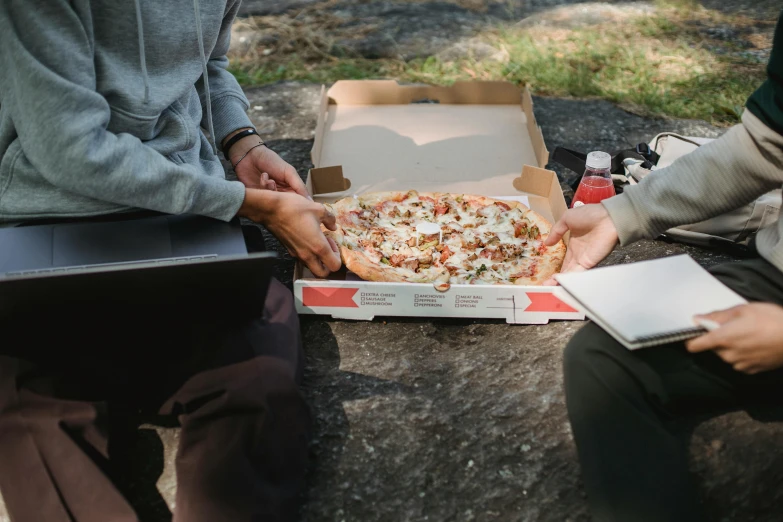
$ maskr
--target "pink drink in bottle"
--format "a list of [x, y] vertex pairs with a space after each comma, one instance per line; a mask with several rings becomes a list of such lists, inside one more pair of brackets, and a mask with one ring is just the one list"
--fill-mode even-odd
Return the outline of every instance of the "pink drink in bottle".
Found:
[[592, 152], [588, 154], [586, 162], [586, 169], [573, 199], [572, 208], [575, 208], [587, 204], [597, 203], [616, 194], [611, 174], [611, 156], [605, 152]]

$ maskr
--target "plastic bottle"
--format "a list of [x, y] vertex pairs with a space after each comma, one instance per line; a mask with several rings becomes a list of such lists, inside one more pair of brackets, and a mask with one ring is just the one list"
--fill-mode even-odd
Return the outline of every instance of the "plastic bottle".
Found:
[[611, 156], [605, 152], [595, 151], [588, 154], [586, 162], [586, 169], [573, 199], [572, 209], [586, 204], [598, 203], [603, 200], [616, 195], [611, 174]]

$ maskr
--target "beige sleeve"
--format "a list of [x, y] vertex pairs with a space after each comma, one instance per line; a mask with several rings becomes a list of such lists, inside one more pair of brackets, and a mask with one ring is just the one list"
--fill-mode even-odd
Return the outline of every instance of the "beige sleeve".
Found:
[[672, 165], [644, 178], [638, 185], [627, 187], [623, 194], [602, 202], [616, 226], [620, 240], [623, 245], [645, 238], [653, 238], [672, 227], [699, 222], [743, 206], [765, 193], [783, 185], [783, 136], [769, 128], [750, 112], [745, 110], [741, 124], [733, 127], [720, 138], [675, 161]]

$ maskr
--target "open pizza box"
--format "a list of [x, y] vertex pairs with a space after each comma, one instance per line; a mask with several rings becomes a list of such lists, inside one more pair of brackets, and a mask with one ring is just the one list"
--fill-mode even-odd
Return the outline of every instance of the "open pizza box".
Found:
[[[402, 86], [393, 81], [338, 81], [328, 91], [322, 90], [312, 157], [314, 167], [309, 174], [306, 185], [316, 201], [330, 204], [344, 197], [379, 191], [447, 192], [479, 195], [520, 201], [554, 223], [567, 209], [555, 172], [544, 170], [549, 155], [534, 116], [531, 93], [506, 82], [462, 82], [449, 87]], [[377, 316], [398, 316], [500, 318], [510, 323], [543, 324], [553, 319], [582, 320], [585, 316], [553, 295], [553, 287], [502, 285], [453, 285], [443, 293], [430, 284], [364, 281], [344, 269], [325, 279], [318, 279], [299, 263], [294, 274], [294, 291], [298, 313], [331, 315], [336, 318], [370, 320]]]

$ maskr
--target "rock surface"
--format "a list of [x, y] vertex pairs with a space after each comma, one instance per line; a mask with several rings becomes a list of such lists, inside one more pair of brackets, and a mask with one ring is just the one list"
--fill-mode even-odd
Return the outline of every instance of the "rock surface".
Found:
[[[561, 349], [580, 324], [563, 322], [540, 326], [510, 326], [494, 321], [412, 319], [380, 319], [367, 323], [303, 316], [302, 327], [308, 361], [305, 390], [318, 420], [307, 496], [302, 515], [303, 521], [468, 520], [560, 521], [589, 519], [565, 412], [560, 377]], [[697, 426], [693, 440], [693, 470], [699, 474], [705, 499], [715, 520], [776, 520], [783, 501], [776, 485], [781, 484], [783, 425], [753, 421], [746, 413], [730, 413]], [[604, 101], [535, 98], [535, 111], [550, 150], [559, 145], [585, 150], [611, 150], [631, 146], [665, 130], [716, 138], [722, 131], [701, 122], [641, 118]], [[308, 155], [315, 116], [312, 110], [321, 87], [306, 84], [284, 83], [247, 91], [253, 105], [263, 105], [263, 117], [271, 117], [285, 130], [273, 146], [303, 172], [310, 165]], [[646, 241], [615, 251], [606, 262], [623, 263], [688, 252], [706, 267], [732, 259], [726, 255], [658, 241]], [[284, 268], [279, 276], [288, 283], [289, 271]], [[565, 181], [572, 176], [555, 166]]]
[[[301, 517], [306, 521], [347, 520], [584, 520], [588, 518], [561, 392], [560, 351], [579, 325], [574, 323], [513, 327], [490, 321], [408, 319], [355, 323], [319, 318], [303, 318], [302, 326], [308, 360], [305, 391], [314, 408], [317, 422], [307, 496]], [[698, 425], [692, 440], [693, 469], [701, 477], [703, 495], [715, 520], [776, 520], [783, 501], [774, 484], [780, 484], [781, 458], [774, 456], [783, 436], [781, 425], [754, 421], [746, 413], [731, 413]], [[536, 98], [536, 112], [550, 150], [559, 145], [581, 150], [611, 150], [632, 146], [666, 129], [689, 135], [717, 137], [722, 131], [701, 122], [644, 119], [603, 101]], [[273, 147], [302, 172], [308, 168], [315, 103], [321, 88], [304, 84], [286, 83], [248, 91], [257, 124], [275, 123]], [[647, 241], [616, 251], [606, 262], [621, 263], [687, 252], [706, 266], [730, 260], [725, 256], [690, 247]], [[361, 8], [383, 10], [389, 25], [396, 13], [381, 1]], [[564, 183], [576, 175], [553, 164]], [[283, 263], [280, 278], [290, 282], [290, 264]], [[361, 54], [381, 56], [384, 51], [372, 51], [372, 39]], [[456, 17], [469, 12], [451, 8], [447, 16]], [[431, 39], [425, 54], [442, 44]], [[541, 6], [528, 4], [532, 11]]]
[[[308, 362], [304, 389], [317, 420], [307, 490], [301, 518], [305, 522], [430, 520], [581, 521], [589, 518], [563, 399], [560, 368], [562, 348], [581, 323], [557, 322], [540, 326], [510, 326], [498, 321], [414, 318], [351, 322], [319, 317], [302, 317], [302, 330]], [[698, 475], [712, 520], [778, 520], [783, 504], [783, 453], [783, 428], [780, 410], [754, 411], [757, 421], [744, 412], [730, 413], [696, 425], [692, 441], [692, 468]], [[584, 150], [624, 148], [666, 129], [693, 135], [718, 136], [721, 131], [701, 122], [644, 119], [602, 101], [535, 98], [535, 110], [550, 149], [562, 145]], [[177, 428], [145, 426], [127, 441], [128, 453], [120, 455], [127, 483], [125, 489], [145, 522], [169, 521], [176, 488], [173, 461], [178, 441]], [[253, 119], [261, 128], [274, 122], [274, 130], [264, 138], [303, 174], [307, 171], [320, 85], [283, 83], [249, 90]], [[615, 251], [606, 262], [623, 263], [687, 252], [706, 266], [730, 260], [728, 256], [691, 247], [646, 240]], [[280, 265], [278, 277], [290, 285], [292, 262], [270, 235], [268, 245], [281, 251], [285, 260]]]

